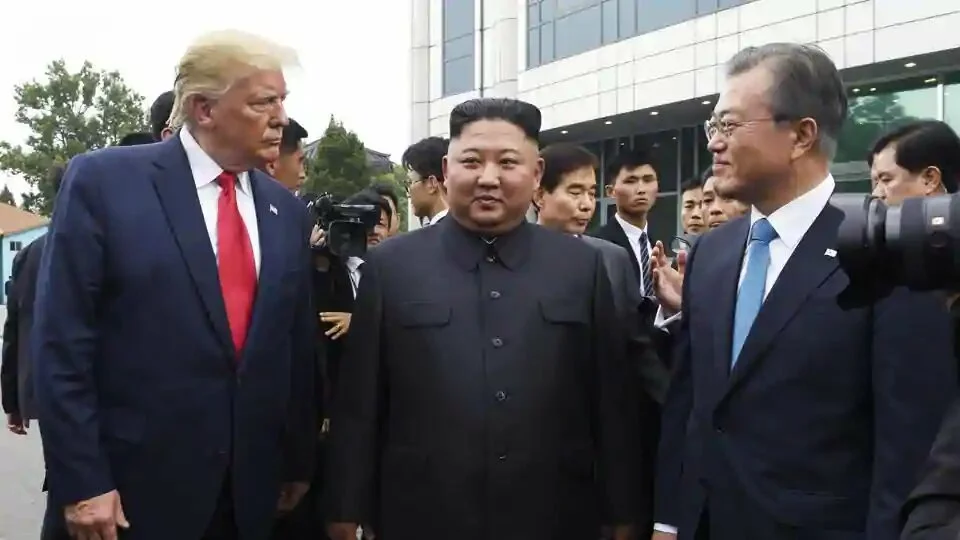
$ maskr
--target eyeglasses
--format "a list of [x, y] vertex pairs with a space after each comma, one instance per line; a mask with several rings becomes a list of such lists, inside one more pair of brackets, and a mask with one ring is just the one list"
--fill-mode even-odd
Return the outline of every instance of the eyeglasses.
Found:
[[714, 138], [718, 133], [728, 138], [737, 129], [743, 126], [756, 123], [769, 121], [776, 122], [788, 121], [790, 118], [776, 114], [775, 116], [741, 121], [737, 121], [712, 118], [704, 122], [704, 130], [708, 140]]

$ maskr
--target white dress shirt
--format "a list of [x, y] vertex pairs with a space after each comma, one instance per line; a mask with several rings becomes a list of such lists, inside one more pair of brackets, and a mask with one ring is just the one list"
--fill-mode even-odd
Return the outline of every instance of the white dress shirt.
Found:
[[[761, 218], [766, 218], [777, 233], [777, 237], [769, 243], [770, 262], [767, 271], [764, 292], [764, 300], [770, 291], [803, 237], [828, 203], [835, 188], [835, 179], [829, 174], [820, 184], [775, 211], [768, 216], [764, 216], [755, 206], [751, 208], [750, 222], [751, 226]], [[658, 523], [654, 527], [657, 531], [676, 534], [677, 528]], [[738, 283], [743, 281], [747, 265], [742, 264]], [[680, 316], [679, 312], [662, 323], [666, 324]], [[658, 310], [657, 323], [661, 324], [662, 316]], [[746, 249], [745, 245], [739, 249]]]
[[449, 209], [445, 208], [439, 212], [427, 221], [427, 226], [435, 225], [436, 223], [447, 215]]
[[[617, 213], [614, 217], [623, 230], [629, 242], [631, 249], [631, 253], [635, 258], [641, 270], [641, 274], [639, 280], [641, 294], [645, 289], [644, 276], [642, 271], [645, 266], [638, 250], [641, 234], [646, 235], [646, 247], [648, 255], [652, 255], [652, 247], [649, 236], [647, 233], [647, 227], [640, 228], [626, 221]], [[652, 265], [652, 257], [650, 260]]]
[[361, 258], [352, 256], [347, 259], [345, 264], [348, 272], [348, 277], [351, 283], [351, 287], [354, 299], [356, 299], [358, 289], [360, 281], [362, 275], [360, 267], [364, 262]]
[[[180, 130], [180, 139], [186, 154], [197, 191], [198, 198], [213, 252], [216, 256], [218, 251], [217, 240], [218, 199], [222, 189], [217, 181], [218, 176], [224, 171], [199, 145], [187, 128]], [[236, 186], [236, 196], [239, 212], [248, 234], [251, 243], [257, 275], [259, 275], [261, 254], [258, 225], [249, 172], [240, 172]]]

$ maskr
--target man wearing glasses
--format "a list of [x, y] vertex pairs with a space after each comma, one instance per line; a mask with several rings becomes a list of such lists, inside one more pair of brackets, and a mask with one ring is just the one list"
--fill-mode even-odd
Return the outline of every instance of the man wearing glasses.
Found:
[[443, 194], [442, 185], [444, 177], [442, 170], [442, 161], [447, 152], [449, 140], [439, 137], [428, 137], [410, 146], [404, 153], [401, 159], [402, 166], [408, 171], [407, 188], [410, 202], [413, 212], [420, 220], [423, 226], [434, 225], [447, 214], [447, 207]]

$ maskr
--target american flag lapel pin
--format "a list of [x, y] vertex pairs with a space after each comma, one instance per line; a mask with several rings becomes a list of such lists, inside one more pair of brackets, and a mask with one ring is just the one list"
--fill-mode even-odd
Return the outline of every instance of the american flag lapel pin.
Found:
[[271, 204], [270, 206], [269, 204], [269, 212], [275, 215], [278, 215], [278, 211], [276, 207], [275, 206]]

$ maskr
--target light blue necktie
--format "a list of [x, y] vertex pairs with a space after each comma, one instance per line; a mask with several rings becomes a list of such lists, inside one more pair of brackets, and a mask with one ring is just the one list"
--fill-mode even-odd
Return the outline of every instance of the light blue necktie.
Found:
[[777, 237], [777, 233], [766, 219], [759, 219], [752, 227], [746, 255], [746, 271], [738, 292], [735, 310], [731, 363], [731, 370], [736, 363], [745, 341], [763, 303], [766, 283], [767, 270], [770, 262], [769, 243]]

